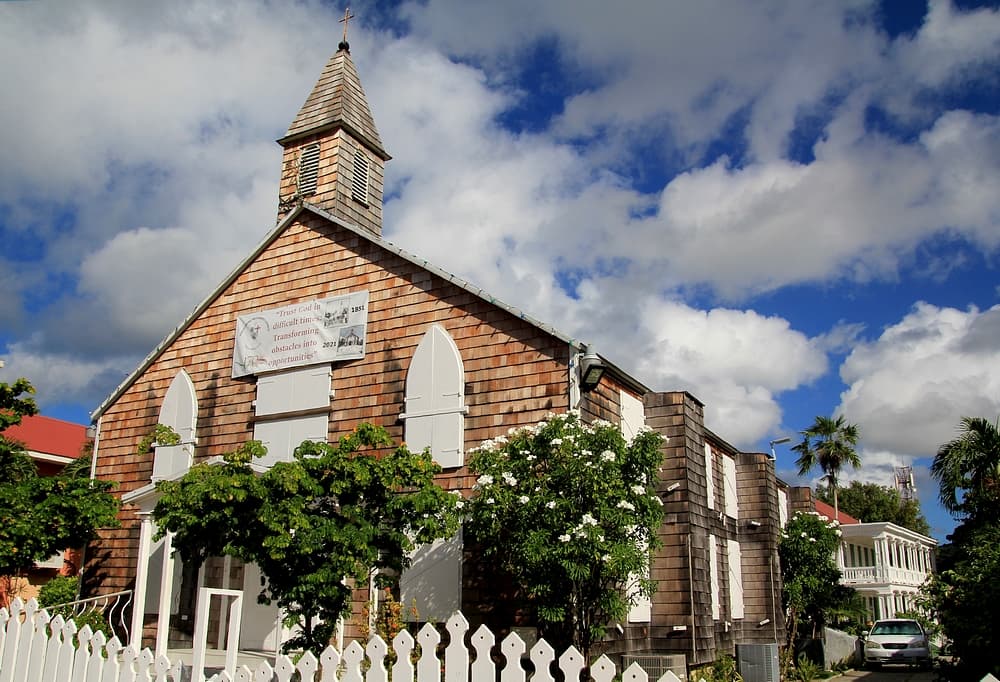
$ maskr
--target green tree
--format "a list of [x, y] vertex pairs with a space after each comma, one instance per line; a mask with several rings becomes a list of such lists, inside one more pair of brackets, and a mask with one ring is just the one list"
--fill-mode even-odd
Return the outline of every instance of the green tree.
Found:
[[89, 479], [89, 458], [79, 458], [57, 476], [39, 476], [35, 464], [26, 453], [22, 444], [5, 437], [2, 432], [21, 421], [22, 417], [37, 414], [37, 408], [32, 397], [35, 389], [23, 377], [12, 384], [0, 383], [0, 575], [8, 578], [22, 574], [36, 564], [67, 548], [80, 546], [96, 537], [96, 529], [117, 526], [118, 502], [108, 491], [113, 487], [113, 483]]
[[[796, 513], [782, 532], [779, 545], [783, 590], [782, 598], [786, 614], [789, 653], [794, 652], [796, 642], [802, 639], [815, 639], [823, 626], [850, 611], [854, 590], [839, 585], [841, 574], [836, 565], [835, 554], [840, 541], [841, 532], [836, 521], [825, 521], [815, 512]], [[790, 662], [794, 657], [786, 656]]]
[[509, 573], [532, 607], [544, 637], [558, 649], [574, 644], [588, 661], [592, 645], [604, 635], [606, 625], [623, 620], [640, 595], [650, 595], [655, 586], [648, 578], [650, 551], [657, 546], [656, 532], [662, 520], [662, 503], [655, 490], [662, 437], [646, 429], [628, 443], [618, 428], [603, 420], [584, 425], [576, 413], [565, 415], [552, 415], [535, 426], [520, 429], [481, 444], [472, 454], [468, 466], [478, 476], [466, 525], [485, 558]]
[[939, 552], [937, 572], [925, 587], [926, 602], [952, 644], [952, 653], [958, 658], [962, 679], [979, 679], [989, 673], [1000, 674], [996, 653], [1000, 644], [1000, 559], [1000, 434], [995, 423], [979, 417], [963, 417], [959, 429], [961, 435], [940, 447], [932, 464], [931, 473], [938, 480], [940, 501], [961, 521]]
[[1000, 517], [1000, 431], [997, 424], [980, 417], [963, 417], [959, 429], [960, 435], [939, 448], [931, 467], [931, 475], [939, 482], [939, 497], [942, 504], [947, 510], [960, 517], [996, 520]]
[[353, 579], [355, 585], [366, 585], [374, 571], [379, 583], [387, 580], [382, 571], [397, 575], [408, 563], [408, 554], [416, 545], [457, 533], [459, 499], [433, 483], [440, 469], [426, 452], [413, 454], [404, 446], [395, 447], [384, 428], [363, 423], [336, 444], [306, 441], [295, 450], [293, 461], [278, 463], [260, 475], [251, 468], [252, 459], [267, 452], [258, 441], [251, 441], [225, 456], [221, 464], [199, 463], [180, 479], [158, 484], [162, 496], [153, 512], [161, 531], [175, 532], [173, 543], [184, 559], [201, 563], [210, 556], [231, 555], [258, 565], [266, 581], [258, 601], [278, 604], [286, 615], [286, 624], [299, 626], [302, 635], [285, 643], [285, 649], [307, 648], [319, 654], [329, 641], [339, 617], [349, 614], [352, 588], [344, 579]]
[[803, 441], [791, 449], [800, 454], [796, 462], [800, 476], [804, 475], [818, 465], [823, 472], [833, 492], [833, 496], [835, 512], [839, 514], [838, 485], [840, 472], [844, 466], [849, 464], [856, 469], [860, 467], [861, 461], [855, 449], [859, 436], [857, 425], [847, 424], [842, 415], [836, 418], [817, 416], [811, 426], [801, 432]]
[[[895, 488], [870, 482], [851, 481], [849, 485], [839, 490], [839, 509], [863, 522], [890, 522], [928, 536], [930, 530], [929, 525], [921, 510], [919, 502], [915, 499], [903, 500]], [[829, 486], [818, 485], [817, 490], [817, 497], [822, 501], [832, 505], [834, 501], [834, 490]]]

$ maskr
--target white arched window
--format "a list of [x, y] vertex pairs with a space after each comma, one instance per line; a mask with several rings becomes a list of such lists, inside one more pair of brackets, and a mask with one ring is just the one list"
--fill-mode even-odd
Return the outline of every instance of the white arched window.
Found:
[[182, 370], [175, 376], [168, 389], [160, 410], [158, 422], [173, 429], [180, 437], [180, 443], [176, 445], [156, 445], [154, 453], [153, 471], [151, 477], [152, 481], [174, 478], [186, 472], [190, 467], [193, 460], [197, 413], [197, 402], [194, 385], [186, 371]]
[[[464, 403], [464, 369], [460, 353], [454, 341], [441, 325], [434, 325], [425, 333], [414, 354], [406, 377], [405, 411], [401, 416], [405, 421], [405, 440], [410, 450], [416, 452], [428, 447], [436, 463], [443, 467], [458, 467], [464, 465], [464, 415], [467, 410]], [[401, 602], [407, 605], [416, 604], [420, 620], [443, 621], [461, 608], [462, 556], [462, 536], [460, 530], [454, 537], [418, 547], [411, 556], [412, 565], [400, 577]]]
[[442, 467], [458, 467], [464, 465], [464, 415], [467, 409], [464, 403], [464, 368], [457, 345], [445, 329], [439, 325], [434, 325], [425, 333], [414, 354], [406, 378], [405, 412], [401, 416], [405, 421], [405, 439], [410, 449], [415, 452], [429, 447], [435, 461]]

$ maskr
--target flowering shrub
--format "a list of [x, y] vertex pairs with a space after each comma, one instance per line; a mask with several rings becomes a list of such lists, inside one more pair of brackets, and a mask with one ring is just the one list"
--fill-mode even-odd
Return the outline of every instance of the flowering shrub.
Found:
[[840, 572], [836, 565], [835, 554], [840, 541], [841, 532], [838, 523], [814, 512], [797, 513], [788, 523], [781, 535], [779, 546], [783, 584], [783, 598], [787, 616], [787, 624], [790, 641], [796, 637], [799, 624], [811, 626], [814, 637], [818, 628], [824, 624], [826, 619], [825, 612], [836, 606], [847, 596], [839, 586]]
[[649, 551], [657, 545], [656, 531], [662, 521], [662, 503], [655, 490], [662, 437], [646, 428], [628, 444], [618, 427], [602, 420], [585, 425], [574, 411], [566, 415], [550, 415], [537, 425], [519, 429], [486, 442], [472, 451], [468, 467], [479, 476], [467, 512], [467, 527], [486, 558], [509, 573], [531, 601], [544, 637], [557, 647], [574, 644], [587, 656], [592, 643], [603, 637], [607, 625], [623, 620], [640, 595], [650, 595], [655, 585], [648, 579]]

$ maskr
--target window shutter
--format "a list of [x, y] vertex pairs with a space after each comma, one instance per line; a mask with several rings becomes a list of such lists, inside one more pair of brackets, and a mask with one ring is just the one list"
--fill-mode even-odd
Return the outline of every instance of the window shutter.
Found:
[[720, 610], [718, 550], [715, 535], [709, 535], [709, 559], [710, 589], [712, 605], [711, 610], [713, 620], [719, 620], [721, 616]]
[[153, 468], [151, 480], [156, 481], [174, 477], [184, 473], [189, 469], [193, 460], [193, 453], [197, 414], [197, 403], [194, 385], [186, 371], [181, 370], [173, 379], [167, 391], [159, 413], [158, 422], [173, 429], [180, 437], [180, 444], [168, 446], [157, 446], [154, 451]]
[[[305, 440], [327, 441], [329, 426], [329, 412], [323, 411], [317, 414], [284, 417], [280, 415], [309, 410], [322, 410], [330, 405], [331, 370], [329, 365], [317, 365], [258, 376], [255, 406], [255, 416], [264, 418], [255, 421], [253, 438], [261, 441], [268, 451], [265, 457], [254, 461], [255, 465], [270, 466], [280, 461], [291, 461], [294, 449]], [[274, 419], [265, 419], [273, 415]]]
[[461, 529], [455, 536], [447, 539], [439, 539], [431, 543], [418, 546], [411, 555], [411, 564], [400, 576], [400, 598], [408, 621], [410, 618], [410, 606], [415, 604], [419, 621], [442, 622], [461, 609], [461, 595], [463, 540]]
[[735, 540], [727, 540], [729, 575], [730, 613], [733, 620], [744, 619], [744, 591], [743, 586], [740, 543]]
[[709, 509], [715, 509], [715, 489], [714, 480], [713, 453], [710, 445], [707, 441], [704, 445], [706, 485], [707, 505]]
[[722, 456], [724, 479], [724, 486], [725, 510], [727, 515], [732, 518], [738, 518], [739, 514], [738, 509], [737, 486], [736, 464], [734, 459], [726, 455]]
[[642, 427], [645, 426], [645, 418], [643, 400], [623, 391], [620, 394], [621, 416], [621, 430], [627, 442], [631, 443]]
[[785, 527], [788, 521], [788, 504], [787, 493], [783, 490], [778, 489], [778, 508], [779, 524], [781, 528]]
[[405, 439], [411, 450], [416, 451], [429, 447], [435, 461], [444, 468], [462, 466], [464, 462], [464, 371], [460, 352], [449, 334], [440, 325], [434, 325], [425, 334], [415, 352], [407, 374], [405, 404]]
[[329, 365], [318, 365], [258, 376], [255, 410], [256, 416], [265, 416], [310, 409], [316, 409], [329, 406], [330, 402], [331, 370]]
[[300, 196], [312, 195], [316, 192], [318, 180], [318, 170], [320, 155], [320, 147], [319, 143], [313, 143], [302, 148], [300, 154], [298, 188], [298, 192]]
[[267, 453], [264, 457], [254, 460], [254, 464], [269, 467], [280, 461], [291, 461], [294, 450], [305, 440], [326, 441], [328, 436], [329, 418], [327, 414], [319, 414], [286, 419], [279, 419], [267, 421], [257, 421], [254, 425], [254, 440], [260, 440], [267, 449]]
[[[621, 390], [620, 395], [620, 416], [621, 430], [626, 440], [629, 444], [645, 425], [644, 406], [642, 400]], [[649, 597], [638, 593], [638, 585], [629, 589], [629, 599], [635, 601], [628, 614], [628, 622], [633, 623], [651, 621], [651, 601]], [[647, 570], [643, 578], [649, 578], [649, 571]], [[632, 576], [633, 580], [640, 576]], [[649, 550], [644, 544], [643, 549]]]

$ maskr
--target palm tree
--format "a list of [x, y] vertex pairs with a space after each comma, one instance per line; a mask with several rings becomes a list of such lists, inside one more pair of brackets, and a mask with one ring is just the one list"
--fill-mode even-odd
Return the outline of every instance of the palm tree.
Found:
[[939, 497], [943, 506], [952, 513], [974, 518], [982, 512], [997, 513], [996, 508], [1000, 498], [1000, 431], [997, 424], [980, 417], [963, 417], [959, 429], [961, 435], [940, 447], [931, 466], [931, 474], [939, 483]]
[[817, 416], [812, 426], [802, 431], [803, 441], [791, 449], [799, 453], [799, 457], [796, 462], [800, 475], [804, 475], [818, 465], [823, 472], [833, 493], [835, 516], [839, 520], [839, 503], [837, 489], [840, 470], [848, 463], [857, 470], [861, 465], [861, 460], [855, 449], [859, 436], [857, 425], [847, 423], [842, 415], [835, 418]]

